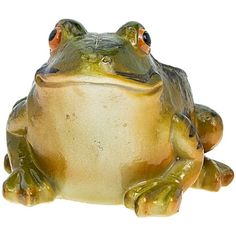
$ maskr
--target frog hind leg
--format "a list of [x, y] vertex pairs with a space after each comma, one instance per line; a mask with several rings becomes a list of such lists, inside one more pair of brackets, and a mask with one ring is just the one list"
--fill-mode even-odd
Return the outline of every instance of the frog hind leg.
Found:
[[185, 115], [179, 114], [175, 114], [172, 119], [171, 134], [170, 138], [173, 146], [175, 158], [168, 169], [159, 177], [149, 180], [144, 181], [130, 188], [126, 193], [124, 197], [124, 205], [129, 208], [134, 208], [137, 215], [140, 216], [165, 215], [163, 216], [171, 215], [178, 212], [183, 192], [195, 182], [199, 175], [202, 167], [204, 157], [202, 144], [190, 120]]
[[56, 193], [52, 185], [48, 179], [43, 173], [34, 163], [33, 158], [33, 154], [30, 146], [24, 137], [18, 137], [8, 133], [8, 147], [10, 155], [6, 163], [11, 161], [12, 169], [11, 173], [7, 179], [3, 184], [3, 194], [6, 199], [11, 201], [18, 202], [27, 206], [31, 206], [39, 203], [51, 201], [56, 197]]
[[[197, 131], [204, 148], [205, 153], [213, 149], [220, 141], [222, 137], [223, 131], [223, 123], [221, 117], [213, 110], [208, 107], [201, 105], [195, 104], [195, 119]], [[199, 176], [193, 187], [207, 190], [212, 191], [218, 191], [221, 186], [225, 186], [229, 185], [232, 181], [234, 177], [234, 173], [232, 169], [228, 166], [220, 162], [205, 157], [203, 167]]]

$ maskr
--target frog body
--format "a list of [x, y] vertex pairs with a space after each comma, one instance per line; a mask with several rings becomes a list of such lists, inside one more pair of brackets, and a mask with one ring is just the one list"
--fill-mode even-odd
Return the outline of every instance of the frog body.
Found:
[[11, 174], [3, 185], [3, 193], [7, 199], [29, 205], [50, 201], [57, 197], [88, 202], [111, 204], [123, 204], [134, 209], [139, 216], [156, 215], [170, 215], [178, 211], [182, 194], [187, 188], [192, 186], [215, 191], [231, 182], [233, 178], [233, 172], [228, 166], [204, 157], [204, 153], [212, 149], [221, 139], [223, 126], [220, 116], [211, 109], [201, 105], [195, 106], [185, 72], [180, 69], [162, 64], [154, 59], [150, 52], [151, 37], [140, 23], [130, 22], [124, 25], [115, 33], [96, 34], [87, 32], [81, 24], [72, 20], [60, 20], [49, 37], [51, 53], [50, 59], [36, 73], [34, 83], [28, 96], [17, 103], [10, 114], [7, 127], [8, 153], [5, 159], [5, 168]]

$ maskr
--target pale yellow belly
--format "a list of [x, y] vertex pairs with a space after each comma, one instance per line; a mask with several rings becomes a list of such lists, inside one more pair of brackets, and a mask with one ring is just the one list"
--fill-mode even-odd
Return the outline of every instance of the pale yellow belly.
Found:
[[[96, 85], [91, 86], [84, 85], [77, 87], [66, 87], [54, 89], [45, 88], [41, 91], [36, 91], [34, 95], [40, 98], [40, 103], [34, 103], [34, 109], [29, 108], [30, 119], [27, 136], [36, 154], [39, 166], [50, 176], [57, 181], [60, 197], [88, 202], [121, 203], [123, 195], [129, 186], [135, 183], [158, 175], [168, 164], [172, 158], [172, 151], [169, 142], [169, 122], [163, 123], [160, 113], [159, 98], [158, 94], [138, 96], [131, 92], [124, 91], [120, 88], [109, 89], [109, 87]], [[35, 108], [39, 106], [41, 110]]]

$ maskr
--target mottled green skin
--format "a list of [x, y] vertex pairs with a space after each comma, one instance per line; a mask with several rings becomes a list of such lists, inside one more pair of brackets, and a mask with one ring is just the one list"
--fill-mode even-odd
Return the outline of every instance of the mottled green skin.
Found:
[[[53, 77], [64, 79], [72, 77], [76, 75], [108, 77], [117, 81], [130, 83], [130, 89], [136, 90], [136, 86], [148, 88], [152, 88], [158, 85], [162, 86], [160, 101], [156, 106], [161, 109], [160, 121], [163, 125], [162, 133], [169, 131], [169, 138], [167, 145], [167, 150], [163, 150], [163, 154], [173, 149], [175, 154], [168, 166], [163, 166], [158, 175], [131, 186], [126, 192], [124, 198], [124, 203], [127, 207], [134, 208], [138, 216], [157, 215], [170, 215], [178, 211], [182, 193], [189, 187], [193, 186], [209, 190], [216, 191], [222, 186], [228, 185], [233, 180], [233, 172], [227, 165], [205, 158], [203, 153], [212, 149], [221, 139], [223, 128], [221, 117], [209, 108], [194, 104], [186, 74], [183, 70], [160, 63], [150, 54], [145, 53], [138, 47], [138, 30], [144, 26], [136, 22], [130, 22], [121, 27], [116, 33], [106, 33], [100, 34], [88, 33], [80, 23], [70, 20], [62, 20], [56, 25], [62, 28], [62, 39], [57, 50], [52, 52], [48, 61], [35, 74], [35, 84], [57, 88], [61, 86], [62, 82], [53, 81]], [[5, 169], [10, 175], [3, 185], [3, 194], [7, 199], [27, 205], [32, 205], [53, 200], [60, 192], [60, 181], [54, 176], [49, 174], [43, 167], [36, 164], [35, 151], [27, 138], [27, 126], [25, 119], [29, 111], [29, 107], [34, 107], [31, 99], [34, 93], [34, 84], [29, 96], [17, 102], [13, 108], [8, 120], [7, 135], [8, 154], [5, 158]], [[63, 86], [73, 85], [74, 81], [64, 81]], [[51, 82], [44, 84], [44, 78], [51, 78]]]
[[[143, 26], [140, 24], [135, 22], [131, 22], [127, 25], [125, 25], [115, 33], [104, 33], [100, 34], [94, 33], [87, 33], [81, 25], [76, 24], [72, 21], [68, 22], [63, 20], [56, 25], [61, 25], [64, 27], [62, 44], [55, 53], [51, 53], [49, 61], [40, 68], [36, 74], [46, 74], [56, 70], [58, 74], [75, 75], [75, 74], [106, 75], [113, 76], [111, 75], [123, 74], [130, 79], [144, 83], [154, 83], [156, 77], [150, 77], [149, 71], [152, 72], [158, 69], [153, 68], [156, 64], [151, 55], [147, 55], [137, 49], [137, 45], [132, 47], [131, 40], [138, 40], [130, 37], [134, 37], [134, 35], [129, 35], [130, 27], [137, 34], [138, 28]], [[104, 62], [108, 57], [110, 61]], [[63, 45], [63, 41], [67, 41], [65, 45]], [[75, 32], [72, 35], [71, 31]]]

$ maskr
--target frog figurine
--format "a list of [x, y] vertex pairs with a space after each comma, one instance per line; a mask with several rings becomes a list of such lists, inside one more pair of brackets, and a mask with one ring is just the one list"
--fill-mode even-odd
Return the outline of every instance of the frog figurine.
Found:
[[32, 88], [28, 96], [20, 100], [14, 106], [7, 122], [7, 139], [8, 153], [5, 157], [4, 166], [10, 177], [3, 183], [3, 194], [6, 199], [30, 206], [60, 198], [94, 203], [111, 204], [123, 204], [127, 207], [133, 209], [138, 216], [171, 215], [178, 212], [183, 192], [192, 187], [218, 192], [221, 186], [226, 186], [232, 181], [234, 174], [230, 167], [220, 162], [205, 157], [205, 153], [214, 148], [222, 137], [223, 126], [220, 116], [214, 111], [206, 106], [194, 104], [190, 87], [185, 72], [180, 69], [160, 63], [150, 54], [151, 40], [150, 35], [140, 23], [128, 22], [115, 33], [88, 33], [83, 25], [73, 20], [65, 19], [58, 22], [49, 37], [50, 57], [47, 63], [37, 70]]

